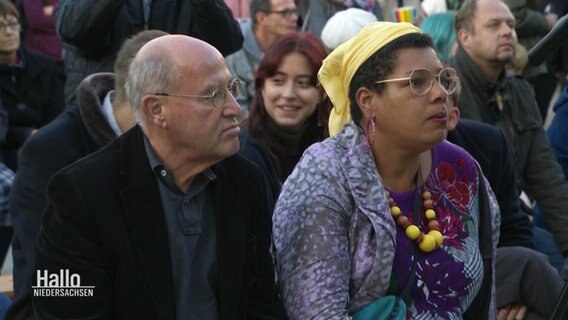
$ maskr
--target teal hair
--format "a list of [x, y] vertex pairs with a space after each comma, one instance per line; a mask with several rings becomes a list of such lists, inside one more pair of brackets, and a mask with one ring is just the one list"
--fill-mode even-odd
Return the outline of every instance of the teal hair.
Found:
[[432, 38], [436, 52], [440, 60], [445, 63], [452, 57], [451, 49], [456, 40], [456, 33], [454, 27], [454, 20], [456, 13], [455, 11], [448, 11], [446, 12], [433, 14], [429, 16], [420, 24], [420, 28]]

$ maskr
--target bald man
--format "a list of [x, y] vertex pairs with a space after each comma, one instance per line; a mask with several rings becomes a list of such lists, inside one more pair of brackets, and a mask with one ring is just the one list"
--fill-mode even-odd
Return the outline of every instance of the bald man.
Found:
[[283, 319], [275, 285], [272, 260], [269, 253], [271, 224], [262, 177], [257, 168], [236, 154], [239, 148], [237, 117], [241, 109], [236, 102], [238, 83], [232, 78], [221, 54], [212, 46], [200, 40], [182, 35], [169, 35], [152, 40], [142, 47], [131, 64], [125, 87], [138, 124], [101, 151], [57, 173], [51, 180], [47, 190], [48, 201], [38, 242], [33, 303], [37, 315], [43, 318], [188, 319]]

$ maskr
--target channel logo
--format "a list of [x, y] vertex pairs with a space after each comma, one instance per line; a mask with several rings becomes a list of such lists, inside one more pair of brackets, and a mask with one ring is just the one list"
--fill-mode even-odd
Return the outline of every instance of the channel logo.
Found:
[[60, 269], [59, 273], [49, 273], [48, 270], [36, 270], [36, 285], [32, 286], [33, 296], [38, 297], [93, 297], [95, 286], [85, 286], [81, 284], [81, 278], [79, 274], [75, 273], [70, 273], [69, 269]]

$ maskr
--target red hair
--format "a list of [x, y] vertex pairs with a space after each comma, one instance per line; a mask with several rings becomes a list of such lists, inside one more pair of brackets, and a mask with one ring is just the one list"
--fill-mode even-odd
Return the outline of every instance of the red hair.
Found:
[[307, 119], [308, 127], [300, 140], [299, 151], [301, 153], [312, 144], [328, 137], [328, 119], [333, 105], [325, 94], [323, 89], [318, 83], [317, 74], [327, 53], [322, 43], [309, 32], [294, 32], [278, 39], [268, 48], [255, 74], [255, 83], [256, 93], [250, 107], [248, 125], [248, 130], [251, 135], [260, 140], [268, 147], [271, 156], [279, 175], [282, 176], [282, 160], [285, 156], [282, 145], [269, 130], [267, 123], [271, 119], [266, 111], [262, 92], [266, 79], [275, 76], [284, 58], [291, 53], [301, 53], [307, 60], [311, 68], [311, 83], [319, 89], [322, 98], [313, 114]]

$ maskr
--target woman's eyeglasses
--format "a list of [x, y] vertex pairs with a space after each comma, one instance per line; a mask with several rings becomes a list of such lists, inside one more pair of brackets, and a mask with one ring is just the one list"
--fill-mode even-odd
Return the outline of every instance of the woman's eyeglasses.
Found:
[[20, 31], [20, 27], [21, 27], [20, 23], [17, 21], [8, 21], [8, 22], [4, 24], [0, 24], [0, 31], [1, 33], [5, 33], [9, 27], [12, 31], [18, 32]]
[[272, 10], [262, 11], [269, 14], [278, 14], [282, 16], [282, 17], [286, 19], [291, 17], [293, 15], [299, 16], [299, 12], [297, 8], [288, 8], [290, 9], [286, 9], [275, 11], [277, 10]]
[[227, 92], [231, 94], [235, 100], [238, 98], [240, 93], [240, 81], [237, 79], [232, 79], [227, 88], [216, 88], [211, 95], [199, 95], [177, 94], [159, 93], [155, 93], [155, 95], [160, 96], [171, 97], [194, 98], [207, 98], [211, 99], [211, 104], [216, 108], [225, 106], [227, 96]]
[[420, 96], [425, 95], [431, 90], [435, 79], [447, 95], [451, 95], [456, 89], [459, 78], [454, 68], [442, 68], [439, 73], [435, 74], [428, 69], [419, 68], [411, 71], [409, 77], [398, 78], [376, 81], [375, 84], [400, 81], [409, 81], [411, 91]]

